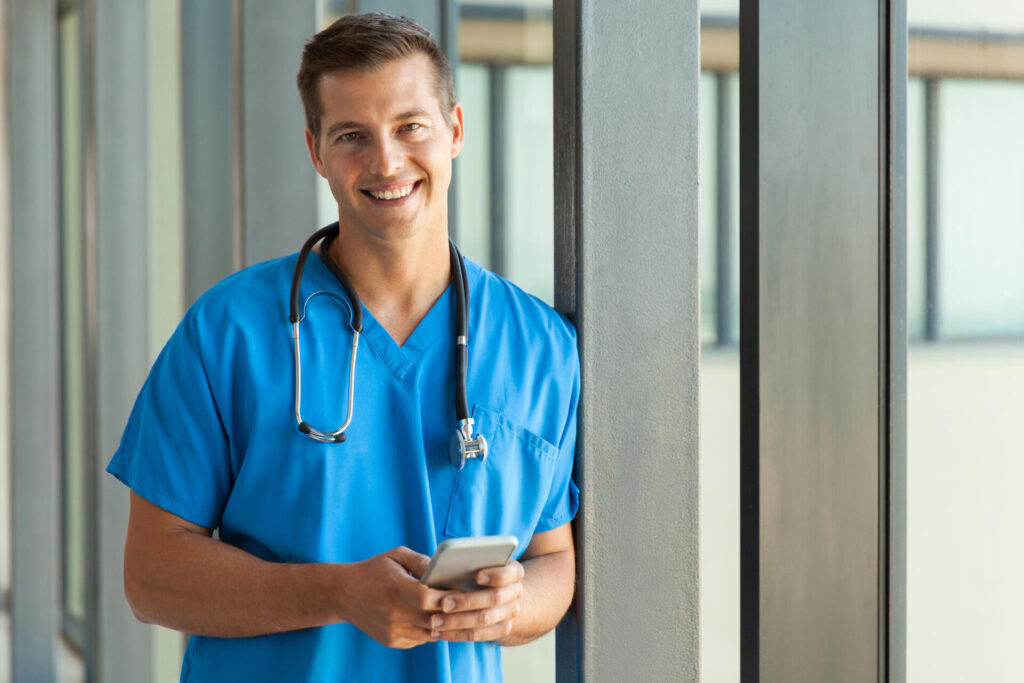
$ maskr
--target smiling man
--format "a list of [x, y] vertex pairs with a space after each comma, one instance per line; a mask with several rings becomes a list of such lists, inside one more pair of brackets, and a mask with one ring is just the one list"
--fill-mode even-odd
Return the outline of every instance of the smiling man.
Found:
[[[338, 223], [315, 233], [302, 252], [253, 266], [220, 282], [193, 305], [151, 369], [108, 470], [131, 489], [131, 512], [125, 555], [125, 592], [138, 619], [192, 633], [182, 669], [182, 681], [500, 681], [500, 645], [523, 644], [554, 628], [572, 600], [575, 557], [570, 524], [577, 509], [577, 490], [571, 479], [580, 378], [572, 325], [542, 302], [466, 259], [449, 242], [447, 196], [453, 161], [464, 143], [463, 113], [455, 97], [450, 65], [427, 31], [408, 19], [372, 14], [345, 16], [307, 43], [297, 81], [306, 113], [306, 142], [313, 166], [328, 182], [338, 206]], [[514, 535], [520, 543], [510, 564], [477, 572], [478, 589], [466, 592], [428, 588], [419, 581], [435, 548], [445, 539], [498, 534]]]

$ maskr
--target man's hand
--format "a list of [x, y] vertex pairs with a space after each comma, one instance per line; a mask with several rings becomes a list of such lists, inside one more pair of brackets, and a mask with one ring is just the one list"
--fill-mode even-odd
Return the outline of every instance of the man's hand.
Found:
[[522, 607], [524, 568], [519, 562], [513, 560], [504, 566], [480, 570], [476, 577], [477, 583], [486, 587], [475, 591], [443, 594], [441, 605], [442, 613], [431, 615], [429, 622], [432, 638], [453, 641], [489, 641], [503, 639], [512, 632], [514, 621], [519, 615]]
[[342, 587], [343, 612], [347, 621], [386, 646], [394, 648], [409, 648], [439, 639], [431, 633], [431, 616], [441, 610], [441, 601], [446, 595], [445, 591], [428, 588], [418, 580], [430, 562], [428, 557], [401, 546], [387, 552], [347, 566]]

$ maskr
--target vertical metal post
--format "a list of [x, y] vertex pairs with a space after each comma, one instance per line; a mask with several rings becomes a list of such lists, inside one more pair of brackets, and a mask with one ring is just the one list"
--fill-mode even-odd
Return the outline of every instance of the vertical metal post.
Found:
[[940, 333], [939, 284], [938, 280], [939, 236], [938, 194], [940, 166], [939, 161], [939, 137], [941, 126], [941, 118], [939, 114], [939, 100], [940, 96], [938, 78], [927, 76], [924, 80], [924, 118], [925, 144], [924, 148], [925, 166], [925, 243], [924, 247], [925, 257], [925, 339], [931, 341], [938, 339]]
[[[576, 526], [579, 579], [575, 606], [558, 639], [558, 679], [568, 681], [699, 680], [698, 443], [699, 283], [697, 266], [698, 208], [699, 17], [697, 0], [658, 0], [642, 3], [576, 0], [554, 4], [555, 60], [556, 303], [574, 316], [579, 336], [583, 385], [576, 476], [583, 492]], [[621, 134], [635, 129], [637, 119], [650, 122], [642, 135]]]
[[[453, 78], [457, 78], [457, 73], [460, 65], [459, 52], [458, 30], [460, 11], [459, 0], [437, 0], [439, 9], [439, 24], [436, 34], [438, 41], [449, 60], [453, 71]], [[457, 165], [455, 165], [448, 193], [448, 214], [449, 234], [457, 241], [458, 210], [457, 187], [460, 180]]]
[[889, 360], [888, 411], [883, 403], [879, 419], [887, 426], [888, 463], [880, 462], [888, 469], [883, 474], [888, 476], [888, 504], [887, 534], [879, 533], [886, 540], [889, 557], [888, 568], [880, 562], [880, 569], [887, 570], [888, 596], [888, 680], [892, 683], [904, 683], [906, 679], [907, 535], [907, 355], [908, 351], [907, 218], [907, 99], [908, 77], [907, 9], [905, 0], [880, 0], [880, 12], [888, 18], [885, 39], [889, 60], [879, 66], [882, 72], [888, 72], [889, 106], [881, 108], [887, 115], [888, 155], [880, 161], [887, 164], [888, 187], [880, 186], [879, 191], [889, 197], [886, 215], [882, 216], [881, 226], [883, 239], [887, 228], [889, 247], [887, 260], [880, 262], [881, 274], [889, 280], [888, 299], [881, 302], [880, 319], [888, 305], [888, 337], [885, 341]]
[[[6, 612], [9, 608], [10, 567], [11, 555], [10, 459], [11, 443], [10, 433], [11, 393], [10, 363], [11, 309], [11, 258], [0, 258], [0, 360], [0, 447], [0, 496], [5, 502], [0, 508], [0, 527], [4, 532], [0, 539], [0, 604]], [[9, 208], [0, 212], [0, 254], [11, 254], [10, 171], [8, 111], [9, 101], [8, 54], [6, 48], [0, 48], [0, 206]], [[9, 9], [7, 0], [0, 0], [0, 32], [7, 46]], [[2, 671], [0, 675], [9, 675], [9, 671]]]
[[243, 82], [236, 86], [242, 88], [242, 187], [244, 222], [244, 264], [248, 265], [293, 252], [317, 226], [316, 177], [303, 142], [304, 116], [295, 81], [303, 46], [319, 26], [318, 2], [314, 0], [296, 0], [284, 3], [276, 0], [248, 0], [242, 7], [241, 25]]
[[506, 104], [505, 100], [506, 86], [506, 66], [499, 64], [492, 64], [488, 66], [489, 114], [489, 159], [490, 247], [490, 269], [501, 275], [507, 276], [507, 256], [506, 211], [505, 201], [507, 193], [506, 180]]
[[716, 344], [721, 345], [729, 344], [735, 338], [729, 308], [733, 296], [732, 261], [732, 227], [733, 211], [731, 186], [732, 152], [730, 125], [733, 104], [730, 88], [730, 75], [726, 72], [719, 72], [715, 76], [717, 110], [715, 162], [716, 176], [715, 216], [716, 252]]
[[184, 145], [186, 301], [192, 303], [202, 292], [237, 268], [233, 231], [235, 206], [233, 201], [235, 148], [234, 103], [237, 85], [234, 80], [233, 19], [233, 3], [202, 0], [184, 0], [182, 7], [182, 69]]
[[[98, 445], [101, 463], [116, 450], [126, 419], [148, 371], [150, 357], [149, 236], [150, 231], [148, 97], [148, 3], [123, 4], [117, 0], [93, 0], [93, 61], [91, 65], [92, 117], [95, 153], [95, 250], [98, 320], [96, 346]], [[122, 486], [97, 466], [97, 574], [98, 645], [94, 674], [98, 680], [149, 681], [153, 673], [153, 630], [136, 621], [124, 597], [122, 559], [128, 516], [128, 499]]]
[[740, 0], [739, 30], [740, 44], [740, 132], [740, 237], [739, 242], [740, 292], [739, 302], [740, 326], [739, 355], [740, 369], [740, 677], [746, 683], [758, 683], [760, 675], [761, 639], [760, 603], [761, 529], [760, 470], [761, 465], [760, 372], [761, 354], [760, 320], [761, 275], [760, 270], [760, 237], [761, 223], [760, 200], [760, 0]]
[[54, 429], [54, 417], [61, 414], [59, 378], [59, 270], [54, 263], [55, 246], [60, 240], [58, 194], [57, 53], [57, 3], [31, 0], [7, 0], [4, 37], [6, 71], [1, 77], [7, 90], [10, 162], [11, 288], [11, 339], [10, 374], [13, 400], [11, 406], [12, 591], [11, 596], [11, 644], [13, 681], [55, 680], [59, 619], [59, 474], [60, 454], [59, 431]]
[[899, 490], [903, 442], [905, 348], [905, 266], [894, 261], [905, 257], [905, 128], [896, 121], [905, 109], [906, 50], [902, 0], [880, 0], [875, 4], [806, 3], [799, 0], [751, 1], [741, 4], [741, 275], [741, 420], [742, 500], [741, 537], [741, 671], [744, 680], [831, 681], [887, 680], [893, 675], [890, 647], [901, 647], [892, 627], [899, 621], [899, 603], [890, 600], [890, 581], [900, 581], [890, 558], [893, 541], [902, 538], [890, 524], [906, 494]]

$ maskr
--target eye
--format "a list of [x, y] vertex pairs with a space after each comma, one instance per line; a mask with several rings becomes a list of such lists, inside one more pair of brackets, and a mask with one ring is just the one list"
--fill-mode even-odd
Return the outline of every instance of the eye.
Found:
[[343, 142], [350, 142], [354, 141], [358, 139], [360, 135], [358, 132], [347, 132], [339, 135], [337, 139]]
[[418, 123], [408, 123], [403, 126], [403, 130], [410, 131], [414, 131], [422, 128], [422, 125]]

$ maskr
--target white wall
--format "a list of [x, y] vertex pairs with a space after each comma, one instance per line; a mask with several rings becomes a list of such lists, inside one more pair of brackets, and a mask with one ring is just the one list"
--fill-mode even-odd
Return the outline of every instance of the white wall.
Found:
[[1020, 581], [1024, 558], [1021, 527], [1024, 515], [1024, 346], [948, 346], [914, 348], [908, 358], [908, 681], [984, 681], [992, 683], [1024, 680], [1024, 661], [1017, 652], [1024, 633], [1024, 582]]

